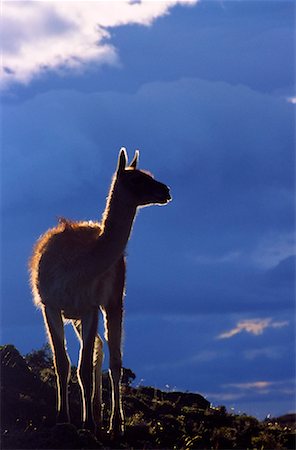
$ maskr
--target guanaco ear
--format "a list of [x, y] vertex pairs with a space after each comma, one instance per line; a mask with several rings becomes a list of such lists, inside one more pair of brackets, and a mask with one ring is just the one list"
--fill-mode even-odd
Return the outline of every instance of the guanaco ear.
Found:
[[123, 147], [122, 147], [119, 153], [117, 169], [117, 174], [118, 174], [124, 171], [125, 168], [127, 163], [127, 156], [126, 149]]
[[137, 167], [139, 156], [139, 150], [136, 150], [135, 153], [134, 157], [132, 161], [129, 166], [130, 168], [134, 169], [138, 168]]

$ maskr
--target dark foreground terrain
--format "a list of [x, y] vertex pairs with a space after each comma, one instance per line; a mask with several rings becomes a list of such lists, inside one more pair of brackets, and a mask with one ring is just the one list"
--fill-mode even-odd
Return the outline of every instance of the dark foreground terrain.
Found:
[[[126, 435], [119, 441], [112, 441], [104, 431], [99, 440], [89, 432], [80, 429], [80, 392], [75, 369], [73, 368], [70, 386], [70, 408], [73, 425], [55, 425], [55, 379], [50, 352], [46, 346], [23, 357], [13, 345], [1, 346], [1, 449], [104, 449], [111, 448], [134, 449], [267, 449], [295, 449], [295, 415], [288, 415], [262, 422], [251, 416], [229, 414], [223, 406], [216, 408], [211, 407], [208, 401], [198, 394], [175, 392], [164, 392], [151, 387], [130, 387], [135, 376], [131, 370], [125, 368], [122, 387], [126, 420]], [[107, 374], [103, 376], [103, 393], [105, 430], [109, 414], [109, 382]]]

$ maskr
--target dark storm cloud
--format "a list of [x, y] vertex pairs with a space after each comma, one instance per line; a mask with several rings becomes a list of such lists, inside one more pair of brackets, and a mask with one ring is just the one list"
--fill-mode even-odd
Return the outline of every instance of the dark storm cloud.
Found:
[[[262, 259], [270, 259], [273, 266], [293, 253], [290, 237], [293, 229], [293, 105], [274, 97], [258, 93], [241, 86], [233, 87], [224, 83], [212, 83], [199, 80], [187, 79], [172, 83], [153, 83], [142, 87], [136, 94], [100, 93], [89, 95], [72, 92], [51, 92], [36, 97], [20, 105], [7, 107], [4, 116], [4, 184], [6, 245], [19, 255], [25, 255], [32, 241], [61, 215], [77, 218], [95, 218], [103, 208], [119, 147], [124, 144], [131, 153], [139, 146], [141, 150], [141, 166], [150, 170], [171, 186], [174, 200], [166, 209], [154, 208], [140, 213], [129, 248], [131, 255], [129, 263], [131, 277], [136, 277], [130, 288], [132, 310], [163, 311], [170, 307], [172, 311], [180, 311], [179, 297], [183, 299], [188, 312], [213, 310], [236, 311], [275, 309], [292, 307], [292, 285], [274, 290], [267, 276], [264, 285], [256, 271], [262, 272]], [[26, 239], [16, 244], [12, 235], [18, 235], [21, 229], [26, 229]], [[273, 246], [278, 255], [272, 259], [270, 255]], [[7, 264], [5, 271], [13, 270], [13, 263]], [[29, 220], [23, 213], [28, 210], [32, 211]], [[165, 262], [166, 269], [162, 275], [160, 268]]]
[[[259, 275], [254, 269], [248, 272], [238, 263], [234, 265], [219, 264], [207, 268], [202, 265], [195, 266], [190, 263], [176, 264], [170, 263], [169, 268], [169, 274], [162, 277], [158, 275], [161, 281], [151, 282], [151, 274], [157, 276], [153, 266], [156, 262], [149, 258], [150, 269], [145, 270], [145, 263], [138, 263], [138, 280], [134, 278], [128, 289], [129, 309], [136, 312], [145, 311], [164, 313], [170, 311], [177, 314], [184, 311], [188, 314], [209, 313], [227, 313], [252, 311], [257, 314], [259, 313], [276, 314], [280, 311], [293, 309], [295, 283], [291, 281], [283, 286], [280, 281], [278, 283], [273, 280], [267, 282], [265, 274]], [[135, 267], [130, 267], [131, 273], [135, 273]]]
[[[270, 204], [274, 195], [283, 200], [293, 188], [293, 153], [291, 149], [293, 144], [293, 106], [281, 99], [257, 93], [241, 86], [232, 87], [223, 83], [213, 83], [191, 79], [172, 83], [154, 83], [144, 86], [134, 95], [112, 93], [85, 95], [73, 92], [52, 92], [38, 96], [18, 107], [7, 107], [4, 117], [5, 140], [6, 148], [4, 164], [7, 162], [7, 183], [12, 175], [26, 175], [21, 188], [27, 188], [29, 196], [34, 196], [34, 182], [38, 183], [39, 190], [48, 196], [54, 196], [62, 185], [67, 192], [80, 181], [78, 177], [92, 181], [102, 166], [115, 159], [118, 147], [125, 145], [132, 148], [138, 146], [143, 149], [141, 162], [145, 165], [154, 164], [159, 173], [165, 173], [181, 188], [180, 192], [184, 195], [183, 189], [195, 188], [194, 194], [198, 204], [208, 202], [212, 211], [221, 204], [220, 191], [231, 201], [236, 200], [238, 206], [249, 198], [251, 202], [264, 195]], [[192, 201], [192, 193], [187, 195], [188, 201]], [[9, 187], [11, 197], [15, 190]], [[15, 123], [19, 124], [16, 130]]]

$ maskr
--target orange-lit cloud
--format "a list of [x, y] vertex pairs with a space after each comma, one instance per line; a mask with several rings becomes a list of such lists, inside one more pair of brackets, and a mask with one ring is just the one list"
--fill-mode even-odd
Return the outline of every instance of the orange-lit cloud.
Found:
[[272, 381], [262, 380], [238, 383], [228, 383], [220, 386], [220, 390], [216, 392], [208, 392], [204, 395], [209, 399], [213, 401], [236, 401], [244, 398], [248, 398], [250, 394], [259, 395], [268, 395], [272, 392], [281, 395], [295, 395], [294, 386], [294, 380], [290, 379], [284, 379], [286, 380]]
[[171, 0], [159, 2], [149, 1], [136, 2], [126, 1], [114, 2], [93, 1], [85, 2], [67, 1], [63, 2], [57, 1], [21, 2], [6, 1], [2, 2], [2, 15], [1, 30], [2, 49], [1, 82], [2, 87], [9, 85], [11, 81], [15, 82], [28, 83], [35, 77], [49, 70], [61, 71], [70, 70], [84, 70], [86, 65], [94, 61], [100, 64], [119, 64], [119, 59], [116, 48], [110, 43], [112, 27], [134, 24], [149, 26], [158, 18], [168, 13], [171, 8], [178, 4], [190, 5], [195, 4], [198, 0]]
[[222, 333], [217, 337], [220, 339], [225, 339], [230, 338], [244, 331], [254, 335], [260, 335], [268, 328], [281, 328], [288, 325], [290, 323], [287, 321], [283, 321], [275, 322], [270, 318], [260, 319], [257, 318], [241, 321], [237, 324], [237, 326], [230, 330]]
[[237, 383], [228, 384], [227, 386], [242, 389], [259, 389], [259, 390], [268, 388], [269, 387], [274, 384], [273, 382], [265, 381], [254, 381], [256, 382]]

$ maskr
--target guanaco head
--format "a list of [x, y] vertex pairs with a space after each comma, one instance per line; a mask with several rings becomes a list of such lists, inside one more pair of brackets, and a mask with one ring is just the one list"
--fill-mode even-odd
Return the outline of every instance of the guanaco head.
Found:
[[163, 205], [168, 203], [171, 199], [170, 190], [165, 184], [155, 180], [153, 176], [148, 172], [137, 169], [139, 155], [139, 151], [136, 150], [133, 160], [128, 166], [127, 161], [127, 154], [125, 148], [121, 148], [119, 153], [117, 171], [116, 175], [118, 184], [123, 187], [129, 198], [136, 206], [145, 206], [155, 204]]

